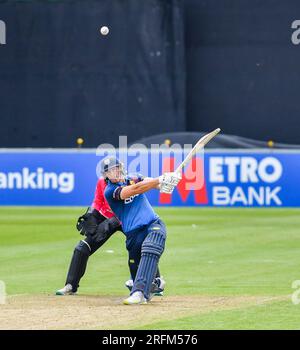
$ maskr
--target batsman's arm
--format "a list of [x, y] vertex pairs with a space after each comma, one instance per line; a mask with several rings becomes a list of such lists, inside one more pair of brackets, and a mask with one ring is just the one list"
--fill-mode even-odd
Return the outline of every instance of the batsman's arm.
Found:
[[147, 178], [142, 181], [135, 184], [123, 187], [120, 193], [120, 198], [123, 200], [130, 197], [135, 195], [144, 193], [152, 189], [158, 188], [159, 184], [160, 184], [159, 179], [160, 178]]
[[[149, 181], [154, 179], [150, 177], [146, 177], [145, 176], [144, 181]], [[160, 178], [158, 178], [159, 182], [159, 184], [155, 187], [153, 188], [157, 189], [160, 189]]]

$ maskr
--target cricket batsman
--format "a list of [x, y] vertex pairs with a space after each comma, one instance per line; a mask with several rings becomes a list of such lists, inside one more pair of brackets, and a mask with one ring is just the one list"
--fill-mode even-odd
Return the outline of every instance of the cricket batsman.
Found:
[[101, 172], [107, 183], [104, 194], [111, 208], [121, 222], [123, 230], [126, 236], [126, 247], [128, 251], [131, 264], [131, 273], [133, 280], [133, 286], [129, 297], [123, 301], [125, 305], [139, 304], [144, 304], [151, 300], [152, 295], [151, 291], [159, 260], [164, 250], [166, 237], [166, 226], [152, 208], [145, 194], [148, 191], [152, 189], [160, 189], [161, 192], [167, 193], [171, 193], [181, 179], [180, 173], [166, 173], [157, 178], [146, 178], [139, 182], [130, 184], [126, 181], [123, 165], [117, 158], [111, 157], [107, 157], [101, 161]]

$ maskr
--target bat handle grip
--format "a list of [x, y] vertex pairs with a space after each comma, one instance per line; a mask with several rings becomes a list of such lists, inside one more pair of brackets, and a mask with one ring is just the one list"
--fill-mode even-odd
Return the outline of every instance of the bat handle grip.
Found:
[[182, 169], [183, 167], [181, 163], [176, 169], [174, 172], [175, 173], [181, 173], [182, 171]]

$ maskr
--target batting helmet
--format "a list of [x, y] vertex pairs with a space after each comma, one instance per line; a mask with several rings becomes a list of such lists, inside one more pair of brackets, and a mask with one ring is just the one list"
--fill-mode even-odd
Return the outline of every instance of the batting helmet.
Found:
[[105, 173], [111, 169], [115, 167], [120, 167], [120, 168], [124, 174], [123, 165], [123, 164], [118, 158], [114, 157], [107, 157], [103, 159], [100, 164], [100, 170], [102, 175], [104, 176]]

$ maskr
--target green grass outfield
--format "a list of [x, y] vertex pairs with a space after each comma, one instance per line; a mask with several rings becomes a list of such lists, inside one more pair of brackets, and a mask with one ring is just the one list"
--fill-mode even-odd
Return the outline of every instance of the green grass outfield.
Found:
[[[181, 317], [170, 321], [161, 319], [142, 328], [159, 329], [300, 329], [300, 305], [294, 305], [289, 297], [293, 293], [292, 282], [300, 279], [300, 209], [291, 209], [157, 208], [157, 212], [167, 224], [168, 236], [165, 252], [160, 263], [161, 271], [167, 282], [166, 295], [187, 296], [191, 295], [210, 296], [283, 296], [285, 300], [273, 301], [263, 305], [244, 306], [230, 310], [219, 310], [201, 313], [188, 317]], [[52, 293], [64, 284], [66, 271], [75, 245], [81, 237], [75, 229], [76, 218], [83, 212], [85, 208], [58, 208], [0, 207], [0, 280], [5, 281], [8, 295]], [[81, 283], [80, 294], [100, 295], [125, 296], [124, 281], [129, 278], [124, 237], [122, 233], [116, 233], [90, 260], [87, 273]]]

